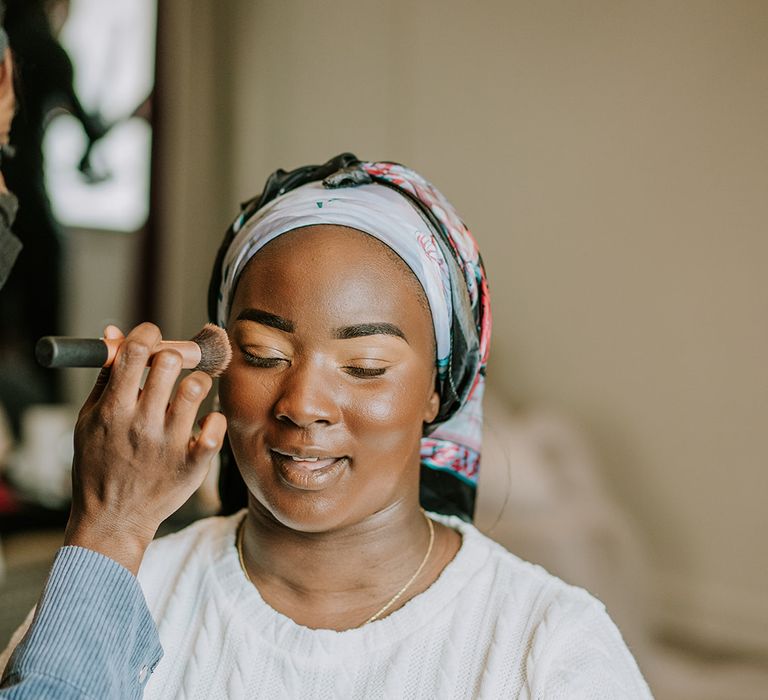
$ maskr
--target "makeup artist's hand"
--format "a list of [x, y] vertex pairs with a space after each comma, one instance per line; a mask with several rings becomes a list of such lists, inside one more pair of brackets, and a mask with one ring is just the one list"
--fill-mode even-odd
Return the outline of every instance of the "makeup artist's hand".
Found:
[[[91, 393], [81, 409], [75, 430], [75, 451], [73, 465], [73, 501], [64, 544], [84, 546], [109, 556], [136, 574], [146, 549], [161, 522], [178, 509], [202, 483], [213, 457], [221, 447], [227, 422], [221, 413], [209, 413], [201, 422], [199, 435], [192, 437], [197, 412], [213, 381], [206, 373], [194, 371], [180, 381], [174, 394], [174, 386], [181, 370], [181, 356], [171, 349], [155, 354], [142, 390], [139, 385], [149, 356], [161, 338], [159, 328], [146, 322], [132, 330], [121, 345], [112, 368], [102, 370]], [[120, 331], [112, 325], [105, 330], [105, 338], [122, 338]]]
[[[13, 83], [13, 57], [10, 49], [6, 48], [4, 53], [0, 59], [0, 145], [4, 146], [8, 144], [10, 136], [11, 125], [16, 109], [16, 101]], [[2, 174], [0, 171], [0, 193], [4, 193], [8, 191]]]

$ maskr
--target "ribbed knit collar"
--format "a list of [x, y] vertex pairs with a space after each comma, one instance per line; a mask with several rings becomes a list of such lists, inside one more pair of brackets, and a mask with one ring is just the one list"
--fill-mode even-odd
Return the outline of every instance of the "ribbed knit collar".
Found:
[[263, 642], [296, 658], [307, 657], [317, 664], [326, 654], [329, 661], [338, 659], [340, 654], [359, 654], [390, 646], [432, 621], [469, 585], [491, 554], [490, 542], [471, 525], [453, 516], [446, 516], [430, 513], [432, 519], [456, 530], [462, 535], [462, 543], [456, 555], [430, 587], [384, 618], [359, 628], [342, 631], [309, 628], [298, 624], [266, 603], [255, 586], [247, 579], [240, 566], [235, 545], [236, 530], [247, 510], [243, 510], [227, 518], [229, 526], [222, 530], [221, 539], [214, 547], [218, 554], [214, 561], [215, 577], [222, 593], [237, 612], [237, 618], [247, 620], [248, 627], [255, 631]]

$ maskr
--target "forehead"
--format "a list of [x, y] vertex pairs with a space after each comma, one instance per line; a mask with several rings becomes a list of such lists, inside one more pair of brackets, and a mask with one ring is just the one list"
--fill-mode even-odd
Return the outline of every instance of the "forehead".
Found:
[[301, 228], [282, 235], [270, 242], [249, 261], [238, 282], [232, 305], [232, 313], [251, 305], [280, 315], [291, 314], [298, 321], [301, 316], [318, 313], [329, 322], [348, 323], [364, 323], [376, 319], [426, 326], [431, 334], [432, 323], [423, 289], [413, 273], [403, 260], [386, 245], [370, 235], [342, 226], [321, 225]]

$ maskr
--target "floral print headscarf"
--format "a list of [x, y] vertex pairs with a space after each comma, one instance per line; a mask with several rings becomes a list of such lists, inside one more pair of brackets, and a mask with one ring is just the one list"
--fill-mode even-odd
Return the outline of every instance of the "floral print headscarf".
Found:
[[[432, 316], [436, 342], [437, 389], [441, 400], [436, 420], [426, 427], [421, 443], [421, 501], [423, 508], [472, 520], [481, 453], [482, 402], [491, 328], [491, 318], [487, 280], [476, 242], [447, 199], [435, 187], [415, 171], [393, 162], [363, 162], [345, 153], [322, 166], [309, 166], [287, 173], [278, 170], [269, 180], [264, 194], [245, 204], [242, 212], [229, 229], [218, 255], [209, 293], [209, 310], [214, 322], [225, 325], [237, 281], [248, 261], [267, 243], [283, 233], [311, 225], [333, 224], [351, 227], [375, 237], [393, 249], [413, 271], [425, 291]], [[236, 509], [237, 503], [227, 503], [234, 475], [222, 473], [222, 498], [225, 512]], [[228, 455], [223, 455], [222, 468], [228, 468]]]

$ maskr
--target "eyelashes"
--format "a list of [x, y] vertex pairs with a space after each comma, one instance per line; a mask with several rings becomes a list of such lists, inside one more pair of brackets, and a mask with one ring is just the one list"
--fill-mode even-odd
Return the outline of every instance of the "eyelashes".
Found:
[[382, 376], [386, 371], [386, 368], [369, 368], [350, 366], [343, 368], [352, 376], [363, 378]]
[[[242, 354], [245, 361], [252, 366], [264, 369], [273, 369], [279, 367], [284, 364], [289, 367], [290, 362], [287, 358], [273, 357], [266, 357], [252, 354], [242, 349]], [[357, 378], [371, 378], [383, 376], [387, 372], [387, 367], [365, 367], [350, 365], [341, 368], [350, 375]]]
[[288, 359], [273, 357], [265, 357], [254, 355], [243, 350], [242, 353], [244, 358], [247, 363], [260, 368], [276, 368], [282, 363], [288, 363]]

